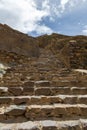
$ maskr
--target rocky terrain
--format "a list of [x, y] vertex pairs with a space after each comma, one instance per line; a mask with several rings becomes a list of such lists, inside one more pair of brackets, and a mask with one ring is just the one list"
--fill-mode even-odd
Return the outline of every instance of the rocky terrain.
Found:
[[15, 30], [14, 30], [11, 28], [9, 26], [0, 24], [0, 51], [4, 51], [11, 52], [15, 53], [19, 55], [30, 56], [38, 56], [39, 54], [39, 49], [36, 43], [36, 40], [34, 38], [27, 36], [29, 35], [24, 35], [24, 34]]
[[45, 35], [35, 38], [31, 37], [27, 35], [14, 30], [6, 25], [1, 24], [0, 27], [0, 130], [86, 130], [87, 128], [87, 36], [77, 36], [73, 37], [61, 35], [59, 34]]

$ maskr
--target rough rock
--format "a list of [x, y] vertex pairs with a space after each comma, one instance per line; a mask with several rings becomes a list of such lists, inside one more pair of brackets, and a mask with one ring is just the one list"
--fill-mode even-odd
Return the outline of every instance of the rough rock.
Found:
[[13, 52], [19, 55], [30, 56], [38, 56], [39, 54], [39, 49], [38, 45], [37, 45], [35, 40], [33, 39], [35, 38], [30, 37], [27, 35], [12, 29], [12, 28], [7, 25], [3, 24], [5, 25], [0, 24], [0, 50], [2, 51]]

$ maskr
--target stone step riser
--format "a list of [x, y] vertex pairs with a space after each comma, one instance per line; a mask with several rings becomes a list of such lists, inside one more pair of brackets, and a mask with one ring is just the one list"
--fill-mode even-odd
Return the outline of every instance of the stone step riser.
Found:
[[66, 120], [69, 119], [67, 120], [74, 119], [78, 119], [83, 118], [87, 119], [87, 113], [86, 115], [87, 111], [87, 108], [81, 107], [83, 108], [70, 107], [64, 108], [60, 107], [56, 108], [58, 107], [54, 108], [45, 108], [39, 109], [35, 108], [37, 109], [34, 108], [28, 109], [26, 113], [25, 114], [26, 117], [30, 120], [39, 120], [46, 119], [44, 120], [48, 119], [51, 120], [49, 119], [58, 120], [62, 120], [62, 119]]
[[20, 118], [25, 118], [27, 120], [51, 120], [49, 119], [56, 120], [67, 120], [78, 119], [82, 118], [87, 119], [87, 105], [86, 107], [84, 106], [73, 106], [75, 105], [69, 106], [67, 104], [66, 108], [64, 105], [64, 107], [60, 105], [61, 106], [56, 107], [58, 106], [38, 106], [34, 105], [36, 106], [32, 106], [26, 107], [24, 108], [19, 106], [15, 107], [8, 108], [4, 111], [1, 113], [0, 114], [0, 121], [10, 120], [11, 119], [15, 120], [17, 118], [22, 117]]
[[[33, 86], [38, 87], [50, 87], [54, 86], [59, 87], [68, 87], [66, 86], [71, 87], [75, 86], [80, 87], [87, 87], [87, 82], [86, 81], [82, 82], [79, 82], [79, 83], [75, 81], [70, 81], [72, 82], [64, 82], [52, 83], [48, 85], [44, 85], [40, 86], [40, 84], [36, 84], [32, 86], [35, 87]], [[13, 87], [15, 87], [17, 85], [21, 86], [19, 81], [16, 81], [16, 83], [13, 79], [13, 81], [8, 80], [6, 86], [10, 87], [8, 86]], [[39, 76], [35, 78], [38, 78], [35, 80], [37, 80], [40, 79], [38, 80], [45, 79], [43, 76], [41, 78], [40, 75], [36, 74]], [[35, 79], [34, 73], [33, 76]], [[49, 79], [52, 80], [52, 77]], [[25, 87], [26, 87], [25, 83], [24, 86]], [[31, 87], [30, 84], [29, 87]], [[49, 77], [48, 76], [48, 78], [49, 78]]]
[[87, 97], [81, 96], [70, 97], [66, 96], [63, 98], [55, 96], [57, 97], [53, 96], [55, 97], [50, 96], [52, 97], [46, 96], [48, 97], [44, 96], [39, 97], [41, 96], [35, 97], [29, 97], [25, 96], [27, 97], [20, 97], [22, 98], [18, 97], [0, 97], [0, 104], [14, 104], [19, 105], [24, 104], [33, 105], [37, 104], [35, 105], [48, 105], [61, 103], [62, 104], [87, 104]]
[[66, 87], [65, 88], [59, 87], [56, 87], [52, 88], [37, 88], [35, 91], [35, 95], [39, 95], [37, 96], [42, 95], [48, 96], [52, 95], [50, 96], [61, 94], [65, 95], [63, 94], [70, 95], [79, 95], [77, 94], [82, 95], [87, 94], [87, 88], [83, 89], [77, 88], [72, 88], [74, 89]]
[[4, 88], [7, 90], [1, 89], [0, 90], [0, 97], [3, 96], [14, 96], [27, 95], [31, 95], [29, 96], [34, 95], [40, 96], [39, 95], [51, 96], [61, 94], [66, 95], [64, 94], [69, 95], [83, 95], [87, 94], [87, 87], [80, 88], [76, 87], [70, 87], [72, 88], [68, 87], [63, 87], [65, 88], [59, 87], [47, 87], [43, 88], [45, 87], [39, 88], [41, 87], [36, 88], [32, 87], [23, 87], [25, 88], [21, 87], [12, 87], [8, 88]]
[[14, 130], [86, 130], [87, 128], [87, 120], [85, 121], [80, 121], [82, 120], [78, 121], [80, 120], [70, 121], [60, 121], [62, 122], [54, 121], [50, 121], [46, 120], [48, 121], [40, 121], [34, 122], [30, 121], [19, 124], [15, 123], [16, 124], [4, 124], [0, 123], [1, 128], [0, 129], [1, 130], [13, 130], [13, 128], [16, 128]]

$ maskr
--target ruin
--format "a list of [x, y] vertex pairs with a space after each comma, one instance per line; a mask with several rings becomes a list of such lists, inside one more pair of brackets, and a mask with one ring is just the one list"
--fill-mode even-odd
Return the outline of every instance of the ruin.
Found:
[[[1, 64], [2, 72], [6, 71], [6, 73], [2, 73], [2, 77], [0, 77], [0, 130], [86, 130], [87, 128], [87, 69], [87, 42], [80, 43], [77, 38], [72, 38], [67, 36], [63, 36], [58, 34], [54, 34], [51, 36], [43, 36], [39, 38], [29, 38], [34, 40], [33, 42], [37, 43], [34, 48], [32, 45], [32, 49], [30, 52], [31, 55], [27, 56], [16, 51], [15, 52], [11, 49], [9, 53], [7, 48], [3, 49], [0, 48], [0, 60]], [[43, 38], [47, 39], [48, 37], [48, 41], [44, 47]], [[16, 34], [15, 36], [20, 34], [12, 29], [9, 30]], [[27, 37], [25, 35], [26, 34], [21, 34], [22, 37]], [[5, 47], [6, 42], [7, 41], [3, 42]], [[8, 30], [6, 26], [4, 30]], [[4, 40], [2, 38], [0, 35], [0, 39]], [[31, 45], [30, 41], [27, 42]], [[24, 41], [22, 44], [26, 44]], [[15, 42], [12, 46], [14, 47]], [[10, 34], [8, 38], [10, 39]], [[33, 55], [34, 50], [35, 54]], [[0, 45], [1, 47], [1, 40]], [[87, 38], [82, 38], [85, 39]]]

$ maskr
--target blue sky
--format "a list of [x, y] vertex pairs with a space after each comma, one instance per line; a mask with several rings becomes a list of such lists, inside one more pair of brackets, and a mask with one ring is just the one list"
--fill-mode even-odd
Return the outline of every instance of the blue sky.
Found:
[[87, 0], [14, 0], [0, 0], [0, 23], [5, 24], [7, 24], [15, 29], [16, 29], [22, 32], [27, 33], [30, 35], [35, 36], [46, 34], [50, 34], [54, 32], [57, 33], [59, 33], [67, 35], [87, 35]]

